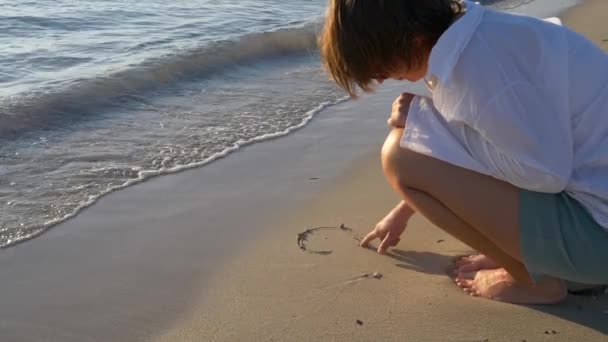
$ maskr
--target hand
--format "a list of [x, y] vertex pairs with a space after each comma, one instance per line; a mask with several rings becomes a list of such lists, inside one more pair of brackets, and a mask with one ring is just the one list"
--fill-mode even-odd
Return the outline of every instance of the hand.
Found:
[[391, 115], [387, 122], [389, 126], [396, 128], [404, 128], [406, 123], [408, 113], [411, 102], [416, 95], [410, 93], [404, 92], [400, 96], [396, 98], [392, 105], [392, 110]]
[[369, 242], [377, 238], [381, 240], [380, 246], [376, 249], [379, 254], [384, 254], [389, 247], [396, 246], [400, 241], [400, 237], [406, 227], [407, 223], [414, 212], [405, 202], [402, 202], [376, 225], [377, 226], [360, 241], [360, 246], [365, 247], [369, 244]]

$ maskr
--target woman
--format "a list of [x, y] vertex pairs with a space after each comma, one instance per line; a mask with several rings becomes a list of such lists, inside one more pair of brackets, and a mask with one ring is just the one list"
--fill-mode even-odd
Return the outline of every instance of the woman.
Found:
[[490, 10], [474, 3], [449, 0], [331, 0], [320, 42], [323, 61], [332, 78], [355, 98], [357, 86], [368, 92], [385, 79], [416, 81], [424, 79], [432, 92], [432, 99], [403, 94], [395, 102], [389, 123], [394, 127], [382, 150], [383, 167], [388, 181], [403, 199], [362, 241], [363, 247], [376, 238], [381, 239], [379, 253], [396, 244], [413, 212], [419, 212], [436, 225], [483, 254], [461, 259], [454, 267], [455, 282], [470, 295], [517, 303], [553, 304], [563, 300], [568, 292], [563, 280], [592, 284], [608, 284], [608, 122], [608, 56], [584, 37], [553, 22]]

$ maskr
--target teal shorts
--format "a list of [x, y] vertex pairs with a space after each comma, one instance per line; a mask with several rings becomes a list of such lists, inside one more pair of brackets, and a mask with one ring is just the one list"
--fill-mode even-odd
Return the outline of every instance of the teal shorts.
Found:
[[551, 194], [520, 190], [519, 218], [523, 261], [533, 279], [538, 280], [544, 275], [585, 284], [608, 284], [608, 232], [594, 220], [587, 210], [576, 200], [565, 193]]

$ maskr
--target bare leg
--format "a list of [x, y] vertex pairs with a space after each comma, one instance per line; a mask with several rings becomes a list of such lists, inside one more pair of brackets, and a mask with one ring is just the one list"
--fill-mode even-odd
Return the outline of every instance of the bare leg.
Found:
[[[399, 142], [403, 131], [395, 128], [389, 136], [382, 150], [383, 167], [387, 178], [396, 191], [400, 193], [412, 207], [436, 225], [473, 248], [487, 255], [501, 265], [510, 277], [499, 277], [490, 272], [499, 272], [503, 269], [491, 270], [484, 273], [462, 274], [457, 281], [466, 292], [490, 298], [521, 303], [547, 303], [562, 300], [565, 294], [565, 288], [551, 285], [545, 289], [540, 288], [541, 284], [531, 285], [531, 280], [522, 261], [518, 218], [519, 190], [507, 183], [401, 148]], [[535, 294], [521, 292], [534, 287]], [[504, 293], [517, 287], [518, 293]]]
[[507, 269], [519, 280], [525, 282], [531, 282], [530, 278], [527, 271], [522, 263], [511, 256], [499, 247], [494, 242], [458, 217], [449, 209], [428, 194], [411, 188], [405, 188], [400, 191], [408, 203], [435, 225], [476, 250], [491, 256]]
[[[518, 226], [514, 218], [502, 218], [491, 214], [502, 209], [506, 211], [512, 210], [512, 216], [517, 216], [517, 194], [515, 189], [510, 189], [513, 203], [505, 204], [501, 194], [497, 194], [495, 200], [488, 198], [489, 193], [475, 188], [481, 186], [475, 179], [469, 179], [467, 184], [457, 177], [462, 173], [470, 178], [480, 178], [494, 182], [499, 181], [401, 148], [399, 142], [403, 131], [395, 128], [389, 136], [382, 150], [384, 172], [392, 186], [420, 213], [436, 225], [475, 249], [491, 257], [509, 270], [518, 280], [529, 281], [529, 276], [521, 260], [521, 253], [518, 245], [519, 237]], [[479, 214], [484, 215], [487, 222], [475, 224], [463, 219], [467, 216], [474, 216]], [[469, 215], [459, 215], [456, 209], [463, 208]], [[511, 242], [510, 252], [504, 248], [505, 242]], [[513, 236], [508, 237], [508, 230], [513, 231]], [[476, 227], [485, 227], [487, 231], [481, 230]]]
[[[514, 272], [521, 272], [523, 277], [528, 276], [523, 264], [518, 265], [514, 263], [510, 272], [499, 266], [493, 269], [470, 272], [459, 272], [455, 280], [456, 284], [466, 293], [472, 296], [478, 296], [500, 301], [523, 304], [548, 304], [557, 303], [563, 300], [567, 293], [566, 287], [561, 280], [546, 277], [539, 283], [533, 285], [526, 281], [517, 281]], [[413, 190], [406, 190], [405, 195], [407, 200], [412, 202], [415, 208], [440, 228], [448, 222], [442, 222], [449, 217], [449, 209], [432, 208], [436, 201], [427, 195]], [[457, 217], [446, 231], [462, 241], [475, 248], [475, 243], [482, 243], [482, 238], [473, 236], [480, 233], [470, 233], [465, 229], [470, 227], [459, 226]], [[494, 246], [492, 242], [486, 241], [487, 245], [481, 244], [476, 249], [493, 256], [498, 259], [503, 258], [508, 261], [509, 256], [504, 256], [501, 251]]]

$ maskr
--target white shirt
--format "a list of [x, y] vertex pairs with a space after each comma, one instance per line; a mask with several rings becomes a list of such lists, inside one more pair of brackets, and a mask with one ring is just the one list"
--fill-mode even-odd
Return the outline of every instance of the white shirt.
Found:
[[435, 157], [456, 165], [498, 178], [520, 188], [539, 192], [556, 193], [565, 191], [583, 205], [601, 225], [608, 228], [608, 55], [584, 37], [558, 24], [560, 19], [547, 21], [525, 16], [498, 12], [467, 1], [467, 12], [443, 34], [430, 54], [428, 79], [431, 87], [432, 99], [418, 97], [412, 102], [401, 146]]

